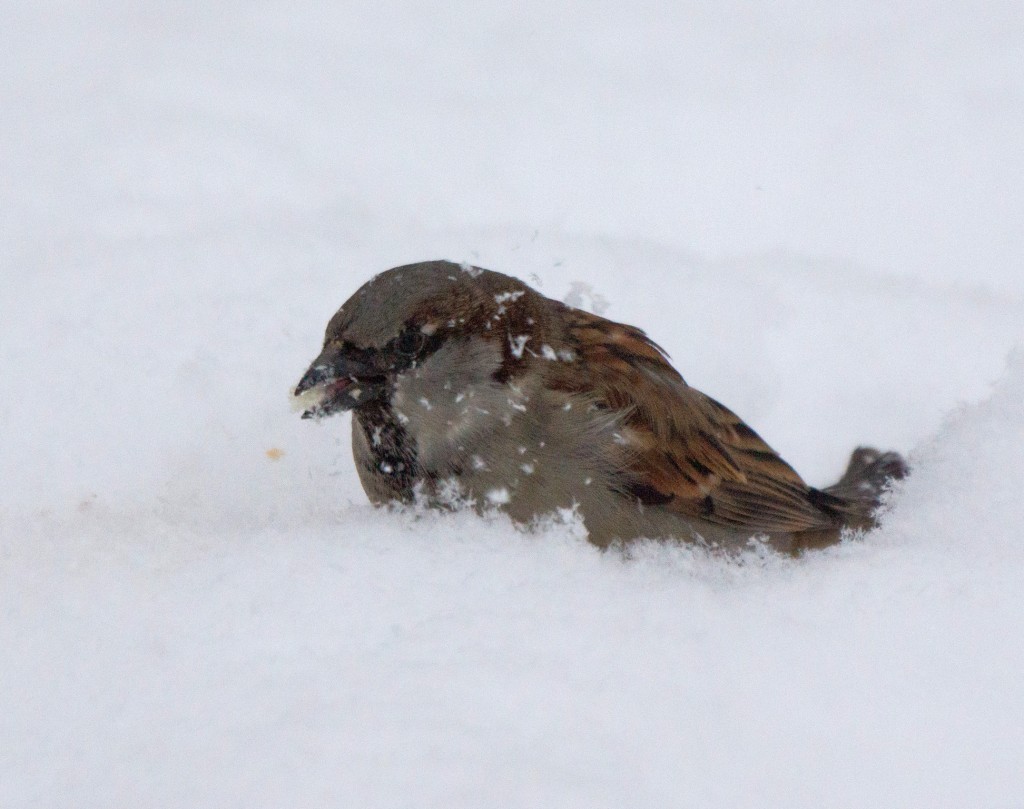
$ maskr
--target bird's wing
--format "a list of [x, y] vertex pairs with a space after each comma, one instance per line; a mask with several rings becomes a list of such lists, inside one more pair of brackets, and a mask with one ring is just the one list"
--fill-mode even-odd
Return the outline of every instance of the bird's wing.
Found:
[[573, 347], [576, 368], [561, 373], [553, 367], [556, 386], [589, 397], [597, 407], [624, 412], [617, 441], [624, 451], [623, 492], [637, 497], [640, 502], [713, 523], [757, 532], [776, 533], [835, 527], [840, 521], [835, 510], [843, 501], [808, 486], [784, 460], [732, 411], [686, 384], [668, 361], [665, 353], [640, 330], [627, 325], [614, 323], [589, 313], [569, 309], [567, 343]]

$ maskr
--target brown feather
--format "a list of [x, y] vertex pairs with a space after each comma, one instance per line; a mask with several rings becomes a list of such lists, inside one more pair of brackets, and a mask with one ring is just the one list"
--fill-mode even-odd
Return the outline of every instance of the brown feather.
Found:
[[769, 533], [792, 532], [835, 527], [839, 522], [837, 514], [812, 495], [817, 494], [761, 437], [728, 408], [690, 387], [669, 363], [665, 352], [637, 328], [612, 322], [581, 310], [568, 310], [566, 338], [578, 360], [571, 369], [552, 362], [549, 386], [589, 396], [600, 406], [624, 411], [622, 438], [627, 450], [622, 488], [646, 505], [656, 505], [677, 513], [727, 526]]

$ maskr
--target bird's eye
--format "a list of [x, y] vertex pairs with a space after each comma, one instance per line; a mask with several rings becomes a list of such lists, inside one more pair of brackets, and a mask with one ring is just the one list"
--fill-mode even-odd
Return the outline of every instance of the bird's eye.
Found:
[[412, 328], [406, 328], [399, 337], [396, 347], [398, 353], [411, 357], [415, 357], [419, 353], [423, 346], [425, 341], [425, 337], [418, 329]]

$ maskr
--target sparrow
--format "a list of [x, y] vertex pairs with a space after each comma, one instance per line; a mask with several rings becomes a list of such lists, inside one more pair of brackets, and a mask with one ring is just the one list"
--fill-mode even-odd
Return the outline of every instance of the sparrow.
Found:
[[550, 299], [514, 277], [465, 264], [432, 261], [397, 267], [378, 274], [357, 290], [329, 320], [322, 349], [294, 389], [305, 418], [318, 419], [351, 410], [353, 455], [361, 484], [373, 504], [423, 502], [442, 509], [459, 502], [506, 512], [516, 522], [528, 524], [566, 508], [579, 513], [591, 541], [600, 548], [641, 538], [677, 539], [727, 549], [740, 549], [755, 537], [783, 552], [797, 553], [839, 541], [844, 529], [870, 529], [888, 480], [904, 477], [908, 469], [900, 454], [861, 447], [854, 451], [839, 482], [821, 490], [808, 485], [754, 430], [728, 408], [689, 385], [644, 331]]

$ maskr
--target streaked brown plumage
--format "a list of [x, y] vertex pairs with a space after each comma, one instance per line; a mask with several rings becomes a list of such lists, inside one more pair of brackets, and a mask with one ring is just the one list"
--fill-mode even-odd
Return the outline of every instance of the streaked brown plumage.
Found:
[[732, 411], [688, 385], [643, 331], [552, 301], [511, 276], [447, 262], [426, 262], [383, 272], [358, 290], [329, 322], [323, 350], [298, 385], [296, 395], [318, 394], [319, 402], [304, 415], [317, 417], [353, 409], [353, 448], [363, 487], [374, 502], [420, 498], [439, 505], [449, 502], [453, 492], [479, 505], [499, 507], [524, 523], [560, 508], [578, 508], [591, 538], [598, 545], [641, 537], [672, 537], [734, 547], [759, 534], [780, 549], [792, 551], [836, 542], [843, 527], [870, 528], [885, 480], [905, 475], [905, 464], [897, 454], [857, 449], [841, 482], [822, 491], [811, 487]]

